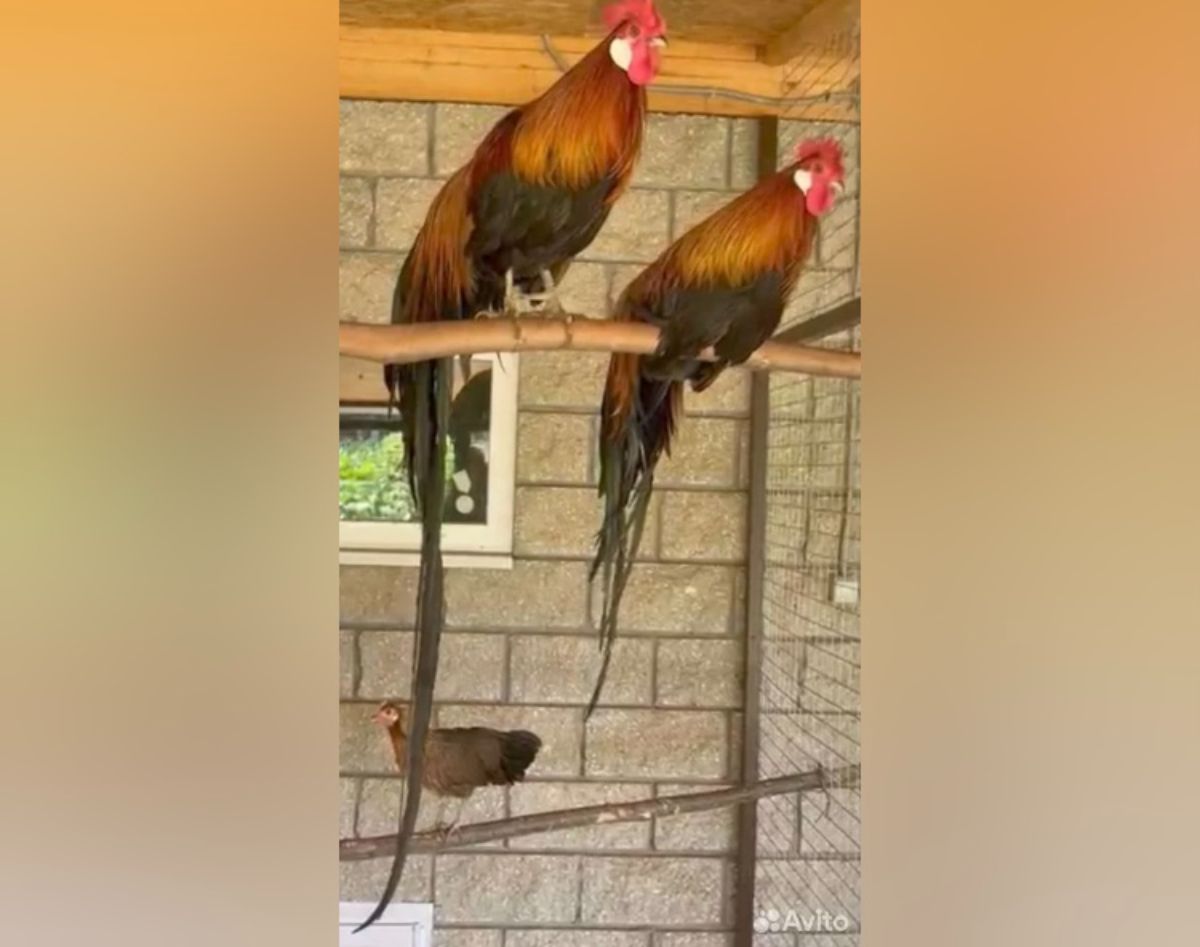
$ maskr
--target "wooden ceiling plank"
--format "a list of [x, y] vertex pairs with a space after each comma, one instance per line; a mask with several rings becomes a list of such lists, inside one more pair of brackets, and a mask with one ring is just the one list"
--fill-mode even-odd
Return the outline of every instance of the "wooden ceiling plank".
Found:
[[851, 29], [858, 12], [858, 0], [817, 0], [800, 19], [768, 42], [764, 49], [762, 58], [767, 65], [783, 66], [803, 52], [816, 47], [848, 48]]
[[[432, 101], [509, 105], [521, 105], [545, 91], [562, 74], [537, 36], [496, 36], [431, 31], [364, 28], [343, 25], [341, 29], [339, 55], [340, 95], [347, 98]], [[782, 69], [756, 60], [680, 55], [674, 44], [655, 85], [650, 88], [649, 106], [652, 111], [740, 116], [786, 115], [814, 119], [853, 120], [852, 111], [844, 103], [816, 103], [799, 110], [779, 98], [787, 93]], [[594, 41], [577, 38], [555, 38], [552, 48], [569, 66], [594, 46]], [[805, 90], [806, 97], [840, 89], [836, 85], [846, 70], [821, 70], [828, 79]], [[735, 96], [717, 96], [701, 94], [715, 88], [731, 90]], [[693, 44], [693, 52], [714, 49]], [[697, 93], [680, 91], [695, 88]]]

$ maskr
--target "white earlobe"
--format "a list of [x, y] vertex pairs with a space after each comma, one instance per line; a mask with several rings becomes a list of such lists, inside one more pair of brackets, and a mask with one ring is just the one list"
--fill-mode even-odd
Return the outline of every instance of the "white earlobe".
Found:
[[610, 56], [614, 63], [624, 71], [628, 72], [633, 59], [632, 44], [625, 38], [617, 37], [610, 43]]
[[803, 169], [798, 169], [794, 175], [794, 180], [796, 185], [803, 193], [807, 194], [812, 185], [812, 173]]

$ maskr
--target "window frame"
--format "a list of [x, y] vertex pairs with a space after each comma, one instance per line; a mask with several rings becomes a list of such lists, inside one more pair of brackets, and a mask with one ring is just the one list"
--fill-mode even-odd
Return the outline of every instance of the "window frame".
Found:
[[[515, 354], [478, 353], [471, 356], [472, 360], [492, 362], [489, 438], [488, 443], [488, 521], [482, 524], [444, 523], [442, 529], [443, 560], [446, 567], [511, 569], [514, 537], [518, 408], [519, 356]], [[346, 565], [418, 565], [422, 525], [418, 522], [394, 523], [346, 521], [339, 518], [339, 562]], [[380, 405], [340, 404], [339, 413], [375, 414], [383, 409]]]
[[432, 947], [434, 911], [432, 903], [394, 903], [388, 906], [375, 924], [359, 934], [354, 934], [352, 930], [368, 917], [376, 905], [372, 902], [355, 902], [339, 901], [339, 945], [351, 946], [360, 944], [364, 947], [391, 947], [396, 938], [389, 938], [388, 934], [399, 929], [412, 929], [416, 947]]

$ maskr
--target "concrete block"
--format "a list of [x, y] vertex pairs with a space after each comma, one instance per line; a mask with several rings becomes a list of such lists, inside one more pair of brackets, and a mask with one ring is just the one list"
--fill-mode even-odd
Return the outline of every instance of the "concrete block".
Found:
[[344, 248], [362, 248], [370, 245], [370, 224], [373, 211], [372, 183], [369, 179], [353, 177], [341, 177], [339, 183], [339, 245]]
[[622, 710], [597, 710], [587, 725], [586, 773], [590, 777], [674, 779], [721, 779], [726, 773], [728, 735], [726, 714], [712, 711]]
[[[340, 863], [340, 899], [344, 901], [359, 901], [375, 903], [382, 892], [391, 867], [391, 859], [374, 859], [372, 860]], [[432, 898], [432, 874], [433, 858], [415, 855], [408, 858], [393, 902], [429, 902]]]
[[696, 393], [689, 387], [685, 388], [685, 415], [690, 418], [700, 415], [710, 415], [715, 414], [748, 417], [750, 404], [750, 373], [737, 369], [730, 369], [723, 372], [713, 384], [704, 392]]
[[639, 190], [631, 189], [617, 202], [602, 229], [590, 247], [580, 255], [580, 259], [596, 261], [651, 261], [666, 248], [668, 241], [669, 201], [666, 191]]
[[641, 156], [634, 177], [633, 185], [645, 187], [726, 187], [730, 129], [728, 120], [721, 117], [681, 115], [650, 115], [647, 121]]
[[574, 856], [490, 854], [438, 856], [436, 870], [439, 920], [451, 923], [546, 923], [574, 921], [579, 892], [578, 859]]
[[435, 925], [435, 929], [433, 933], [433, 947], [502, 947], [503, 933], [500, 929], [462, 928], [453, 928], [439, 927]]
[[376, 247], [406, 251], [411, 248], [420, 229], [424, 224], [429, 207], [442, 185], [442, 181], [420, 178], [390, 178], [378, 180], [377, 186], [375, 214], [376, 218], [375, 243]]
[[[736, 818], [738, 810], [734, 807], [664, 817], [659, 815], [655, 820], [654, 845], [659, 851], [708, 852], [733, 852], [736, 848]], [[664, 796], [712, 790], [724, 787], [708, 786], [663, 784], [658, 786], [657, 796]]]
[[518, 416], [517, 483], [568, 483], [581, 485], [590, 483], [589, 460], [596, 448], [593, 418], [586, 415], [529, 413], [525, 411]]
[[497, 122], [510, 111], [510, 107], [451, 103], [437, 103], [434, 123], [434, 173], [440, 177], [447, 177], [471, 159], [476, 149]]
[[561, 279], [558, 288], [559, 298], [566, 311], [598, 318], [602, 318], [608, 315], [608, 305], [610, 270], [608, 265], [597, 263], [577, 262], [573, 263]]
[[[514, 702], [584, 704], [590, 699], [599, 668], [601, 656], [595, 636], [531, 636], [513, 636], [511, 640], [510, 695]], [[646, 639], [618, 638], [615, 643], [600, 705], [623, 704], [647, 704], [651, 702], [652, 642]]]
[[506, 947], [648, 947], [650, 934], [643, 931], [620, 931], [550, 929], [552, 930], [510, 930], [506, 932]]
[[339, 317], [340, 321], [385, 324], [390, 322], [393, 291], [402, 261], [399, 255], [387, 253], [360, 253], [342, 252], [339, 261]]
[[341, 631], [339, 635], [339, 669], [340, 673], [339, 690], [339, 696], [345, 698], [354, 696], [354, 689], [356, 670], [356, 655], [355, 636], [353, 632]]
[[548, 407], [581, 410], [593, 413], [599, 413], [609, 357], [602, 353], [556, 352], [532, 352], [522, 355], [521, 361], [519, 398], [521, 407]]
[[582, 562], [559, 562], [518, 560], [511, 571], [487, 570], [448, 570], [446, 576], [447, 624], [452, 627], [507, 629], [572, 630], [582, 627], [586, 611], [586, 564]]
[[[682, 564], [663, 565], [640, 564], [631, 571], [619, 618], [619, 629], [622, 634], [663, 632], [699, 635], [726, 635], [729, 631], [729, 619], [734, 583], [734, 567]], [[593, 597], [593, 621], [599, 623], [601, 608], [599, 595]]]
[[339, 572], [339, 614], [344, 622], [374, 621], [394, 623], [398, 627], [411, 627], [414, 619], [414, 609], [418, 569], [381, 566], [341, 566]]
[[739, 493], [668, 492], [663, 497], [663, 522], [660, 549], [662, 557], [668, 559], [742, 561], [745, 556], [746, 510], [746, 495]]
[[738, 451], [738, 433], [737, 422], [726, 419], [694, 418], [688, 417], [679, 427], [671, 444], [670, 455], [660, 462], [655, 480], [655, 487], [667, 487], [684, 485], [736, 488]]
[[733, 935], [726, 933], [698, 932], [657, 932], [654, 947], [733, 947]]
[[339, 103], [339, 150], [340, 166], [343, 171], [368, 172], [380, 174], [424, 175], [429, 173], [428, 148], [429, 121], [431, 107], [422, 103], [343, 100]]
[[730, 187], [735, 191], [741, 192], [754, 186], [758, 179], [758, 121], [754, 119], [731, 119], [732, 137], [730, 179]]
[[669, 639], [658, 642], [656, 703], [662, 706], [685, 707], [740, 707], [742, 703], [742, 642], [734, 639]]
[[[603, 504], [594, 487], [529, 487], [517, 487], [516, 496], [514, 551], [519, 556], [570, 556], [591, 559], [595, 551], [595, 538], [603, 518]], [[653, 558], [657, 547], [658, 497], [652, 496], [636, 561]]]
[[355, 822], [358, 793], [358, 779], [341, 778], [340, 781], [339, 838], [348, 838], [354, 835], [355, 828]]
[[[489, 633], [475, 634], [444, 633], [440, 641], [438, 675], [435, 690], [435, 701], [472, 700], [499, 700], [502, 695], [505, 642], [503, 636]], [[361, 632], [362, 675], [359, 696], [373, 700], [396, 698], [408, 699], [411, 689], [411, 665], [413, 636], [411, 632]]]
[[586, 923], [645, 924], [718, 924], [722, 918], [723, 865], [719, 860], [709, 858], [699, 859], [613, 857], [585, 859], [583, 863], [582, 920]]
[[801, 275], [794, 289], [781, 321], [781, 327], [789, 326], [825, 312], [853, 297], [853, 281], [851, 272], [808, 268]]

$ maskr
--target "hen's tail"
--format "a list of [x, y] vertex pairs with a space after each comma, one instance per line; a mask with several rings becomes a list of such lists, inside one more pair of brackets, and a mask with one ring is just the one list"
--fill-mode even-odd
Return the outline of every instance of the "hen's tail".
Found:
[[683, 388], [680, 381], [647, 378], [640, 370], [640, 356], [621, 353], [611, 358], [602, 409], [600, 455], [601, 469], [599, 491], [604, 501], [603, 521], [596, 540], [597, 551], [588, 576], [591, 582], [602, 572], [602, 611], [600, 623], [601, 667], [584, 719], [592, 715], [605, 682], [615, 636], [620, 602], [639, 546], [647, 514], [656, 464], [668, 447], [676, 425]]
[[526, 770], [533, 762], [542, 745], [541, 739], [534, 733], [522, 730], [516, 730], [503, 733], [501, 748], [501, 765], [506, 781], [512, 783], [524, 780]]

